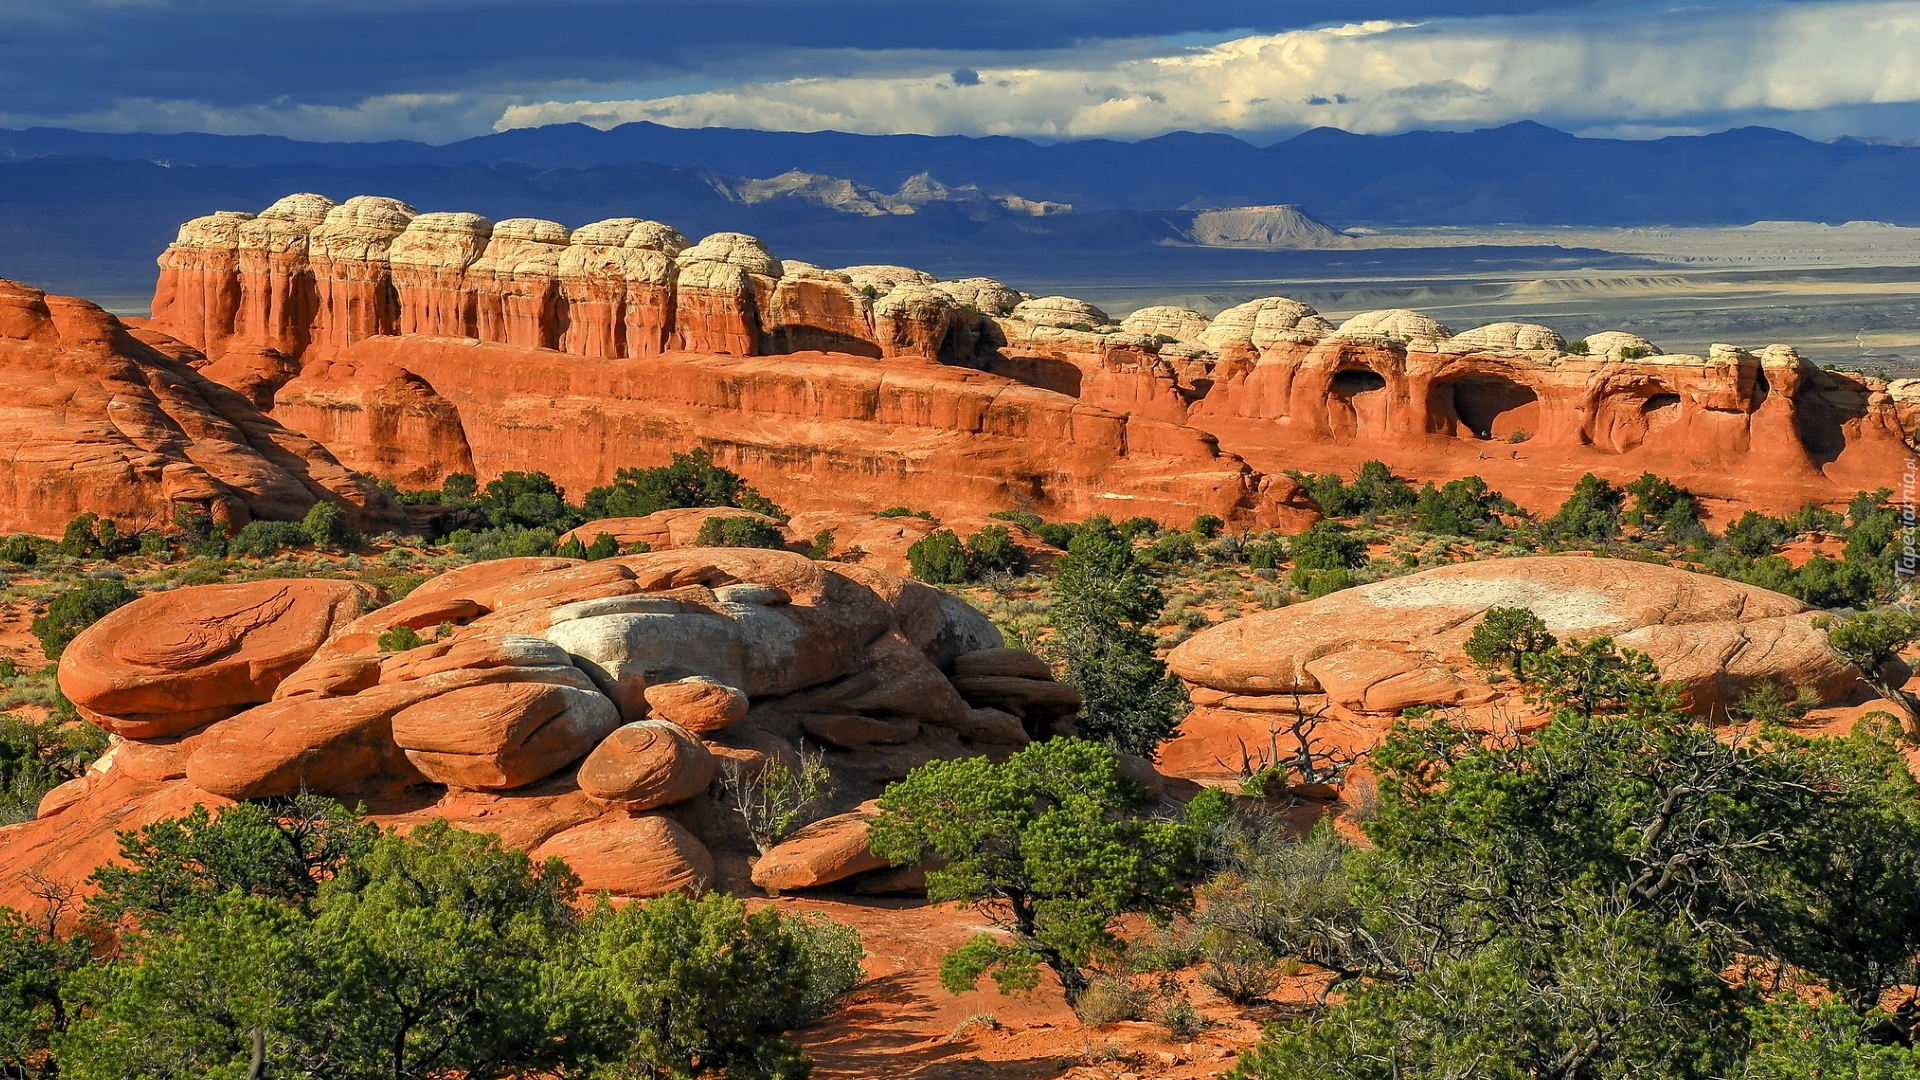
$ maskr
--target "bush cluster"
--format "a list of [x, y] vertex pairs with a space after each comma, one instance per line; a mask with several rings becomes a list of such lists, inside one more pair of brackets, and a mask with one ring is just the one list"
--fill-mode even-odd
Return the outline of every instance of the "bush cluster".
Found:
[[[1880, 1011], [1881, 994], [1920, 975], [1920, 787], [1906, 769], [1890, 725], [1870, 717], [1849, 738], [1805, 739], [1771, 727], [1745, 742], [1727, 742], [1683, 712], [1646, 657], [1621, 651], [1605, 638], [1556, 644], [1523, 614], [1504, 613], [1486, 636], [1486, 659], [1514, 665], [1551, 722], [1533, 737], [1492, 737], [1443, 713], [1402, 719], [1372, 757], [1381, 799], [1363, 849], [1323, 826], [1303, 841], [1286, 840], [1281, 822], [1230, 820], [1208, 849], [1220, 873], [1207, 885], [1200, 930], [1208, 981], [1236, 1000], [1259, 1001], [1291, 964], [1311, 963], [1334, 972], [1341, 1003], [1278, 1027], [1242, 1057], [1233, 1075], [1248, 1080], [1317, 1075], [1352, 1080], [1644, 1076], [1781, 1080], [1819, 1075], [1908, 1076], [1920, 1068], [1909, 1019]], [[1794, 972], [1786, 983], [1748, 978], [1753, 971]]]
[[949, 529], [935, 530], [910, 545], [906, 552], [912, 576], [928, 584], [943, 585], [965, 584], [989, 575], [1014, 571], [1024, 562], [1023, 553], [1004, 526], [990, 525], [963, 539]]
[[786, 916], [718, 894], [579, 908], [576, 876], [558, 859], [539, 864], [494, 838], [431, 821], [406, 834], [382, 833], [339, 804], [303, 796], [270, 804], [239, 804], [212, 814], [204, 808], [121, 836], [122, 860], [95, 873], [84, 933], [61, 939], [12, 910], [0, 909], [0, 956], [8, 976], [0, 1014], [0, 1075], [86, 1079], [243, 1077], [261, 1036], [267, 1076], [357, 1080], [538, 1075], [803, 1078], [808, 1056], [782, 1034], [817, 1019], [862, 978], [858, 935], [819, 916]]

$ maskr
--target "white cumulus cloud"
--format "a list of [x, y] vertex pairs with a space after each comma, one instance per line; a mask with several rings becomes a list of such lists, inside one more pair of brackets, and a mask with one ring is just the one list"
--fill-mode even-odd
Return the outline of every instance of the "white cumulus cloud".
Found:
[[1920, 5], [1909, 0], [1582, 13], [1357, 25], [1247, 37], [1209, 46], [1125, 59], [1103, 54], [1083, 62], [998, 67], [969, 61], [974, 78], [954, 79], [952, 64], [920, 74], [807, 78], [740, 85], [654, 99], [543, 102], [508, 106], [494, 127], [502, 129], [572, 121], [607, 126], [642, 119], [681, 127], [714, 126], [874, 133], [1001, 134], [1051, 138], [1142, 137], [1179, 129], [1272, 132], [1323, 126], [1377, 132], [1538, 119], [1574, 130], [1669, 131], [1712, 125], [1726, 118], [1802, 114], [1834, 109], [1920, 102]]

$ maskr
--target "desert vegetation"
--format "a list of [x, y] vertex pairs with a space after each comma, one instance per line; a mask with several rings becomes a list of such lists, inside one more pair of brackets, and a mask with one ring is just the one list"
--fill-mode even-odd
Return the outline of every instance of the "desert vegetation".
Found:
[[[1327, 517], [1296, 535], [1235, 529], [1217, 518], [1050, 521], [1020, 508], [952, 527], [933, 510], [885, 509], [927, 531], [904, 550], [911, 575], [969, 599], [1085, 702], [1068, 730], [999, 752], [903, 767], [878, 800], [867, 843], [894, 867], [926, 866], [925, 894], [991, 926], [944, 953], [938, 980], [949, 992], [1061, 993], [1089, 1032], [1144, 1020], [1172, 1046], [1234, 1021], [1262, 1030], [1229, 1067], [1237, 1077], [1786, 1077], [1920, 1075], [1913, 987], [1920, 982], [1920, 791], [1904, 758], [1920, 725], [1898, 669], [1920, 626], [1893, 605], [1902, 520], [1886, 489], [1780, 516], [1750, 511], [1710, 526], [1693, 494], [1651, 473], [1622, 486], [1588, 474], [1553, 514], [1529, 514], [1476, 477], [1417, 485], [1370, 461], [1353, 476], [1296, 475]], [[583, 894], [569, 868], [438, 822], [384, 833], [354, 808], [305, 795], [188, 814], [122, 836], [122, 857], [77, 891], [49, 885], [40, 910], [0, 913], [0, 1077], [247, 1077], [258, 1053], [276, 1077], [802, 1077], [810, 1066], [795, 1037], [862, 981], [860, 938], [846, 927], [715, 892], [616, 905]], [[1685, 710], [1648, 659], [1601, 637], [1557, 636], [1528, 608], [1494, 607], [1463, 646], [1485, 680], [1519, 688], [1537, 717], [1505, 727], [1447, 710], [1408, 710], [1364, 756], [1329, 750], [1309, 709], [1228, 787], [1159, 790], [1151, 762], [1194, 707], [1166, 652], [1209, 626], [1423, 570], [1500, 556], [1567, 551], [1678, 567], [1779, 591], [1824, 610], [1832, 650], [1861, 670], [1887, 707], [1844, 731], [1800, 731], [1808, 706], [1792, 686], [1758, 685], [1709, 725]], [[232, 532], [185, 504], [170, 529], [133, 532], [89, 513], [60, 538], [0, 538], [0, 595], [39, 647], [34, 664], [0, 663], [0, 824], [30, 819], [47, 792], [84, 774], [108, 742], [59, 692], [52, 664], [84, 628], [143, 593], [283, 576], [359, 579], [396, 599], [445, 569], [525, 554], [601, 559], [632, 553], [591, 522], [673, 509], [738, 508], [701, 524], [697, 543], [855, 559], [831, 534], [795, 538], [783, 510], [697, 449], [573, 498], [542, 473], [450, 477], [435, 491], [398, 492], [420, 534], [357, 536], [330, 502], [296, 522], [253, 522]], [[845, 806], [829, 754], [811, 751], [756, 771], [723, 764], [709, 798], [764, 854]], [[433, 645], [454, 629], [427, 625], [382, 634], [382, 653]]]
[[8, 977], [0, 1004], [0, 1071], [21, 1078], [213, 1077], [258, 1075], [350, 1078], [501, 1077], [523, 1075], [797, 1078], [808, 1074], [808, 1058], [783, 1033], [817, 1019], [861, 979], [861, 945], [854, 931], [817, 916], [783, 916], [716, 893], [618, 907], [578, 896], [578, 878], [558, 859], [538, 864], [494, 838], [430, 822], [404, 836], [375, 828], [338, 802], [306, 796], [209, 813], [204, 808], [121, 835], [122, 860], [95, 873], [75, 931], [66, 933], [68, 893], [53, 893], [45, 918], [0, 910], [0, 953]]

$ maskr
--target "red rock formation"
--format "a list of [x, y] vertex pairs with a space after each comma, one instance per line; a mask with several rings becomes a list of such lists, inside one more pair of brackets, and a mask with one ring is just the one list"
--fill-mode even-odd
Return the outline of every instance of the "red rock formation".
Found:
[[1812, 625], [1818, 612], [1789, 597], [1745, 584], [1664, 566], [1617, 560], [1562, 556], [1489, 560], [1455, 565], [1365, 585], [1328, 597], [1223, 623], [1184, 642], [1169, 655], [1169, 668], [1194, 687], [1195, 701], [1219, 709], [1259, 712], [1286, 711], [1291, 694], [1321, 695], [1351, 716], [1390, 716], [1415, 705], [1483, 705], [1513, 696], [1512, 683], [1492, 685], [1461, 650], [1481, 616], [1492, 607], [1528, 607], [1563, 641], [1609, 635], [1622, 646], [1648, 654], [1695, 712], [1722, 717], [1726, 706], [1761, 681], [1814, 693], [1822, 703], [1842, 700], [1860, 686], [1859, 672], [1834, 658], [1823, 633]]
[[[1316, 341], [1282, 341], [1265, 346], [1256, 362], [1221, 363], [1211, 392], [1191, 410], [1189, 419], [1259, 465], [1350, 472], [1367, 458], [1382, 459], [1408, 476], [1440, 478], [1476, 474], [1529, 509], [1551, 511], [1584, 471], [1624, 482], [1650, 470], [1716, 502], [1786, 511], [1812, 499], [1835, 500], [1888, 482], [1904, 449], [1898, 421], [1882, 384], [1816, 369], [1782, 345], [1757, 355], [1717, 345], [1710, 356], [1636, 356], [1559, 354], [1547, 329], [1508, 323], [1449, 339], [1421, 327], [1405, 343], [1388, 331], [1343, 331]], [[1529, 353], [1509, 344], [1541, 345]]]
[[73, 641], [62, 655], [59, 670], [63, 690], [86, 717], [113, 733], [137, 739], [181, 734], [268, 700], [285, 677], [306, 663], [335, 631], [359, 616], [374, 603], [373, 589], [360, 583], [322, 580], [252, 582], [148, 594], [102, 618], [94, 631]]
[[643, 551], [698, 546], [700, 532], [708, 520], [742, 517], [750, 518], [777, 529], [780, 525], [775, 519], [755, 512], [729, 507], [700, 507], [662, 510], [641, 517], [596, 519], [561, 535], [559, 543], [577, 540], [584, 545], [591, 545], [601, 535], [612, 536], [622, 552], [630, 550], [637, 544], [644, 545]]
[[[319, 196], [290, 196], [254, 219], [224, 214], [189, 222], [163, 257], [154, 324], [223, 360], [220, 373], [260, 401], [273, 400], [275, 354], [308, 368], [365, 338], [395, 332], [538, 346], [593, 359], [645, 358], [672, 351], [730, 356], [831, 354], [928, 360], [985, 370], [1119, 413], [1211, 431], [1261, 469], [1349, 470], [1375, 457], [1417, 478], [1443, 480], [1475, 472], [1530, 509], [1551, 509], [1583, 471], [1624, 480], [1652, 470], [1712, 499], [1779, 509], [1886, 484], [1920, 422], [1920, 389], [1893, 386], [1814, 370], [1781, 346], [1756, 355], [1720, 346], [1707, 357], [1663, 357], [1652, 343], [1626, 333], [1595, 334], [1576, 356], [1550, 328], [1501, 322], [1453, 336], [1434, 319], [1404, 309], [1361, 313], [1337, 328], [1303, 303], [1264, 297], [1206, 318], [1186, 308], [1143, 308], [1116, 326], [1101, 309], [1069, 297], [1027, 297], [987, 278], [942, 282], [909, 267], [859, 266], [836, 272], [779, 260], [752, 236], [719, 232], [690, 247], [668, 227], [625, 217], [583, 226], [570, 242], [560, 225], [518, 218], [494, 228], [475, 215], [425, 214], [411, 220], [391, 200], [354, 200], [334, 210]], [[425, 477], [461, 457], [449, 432], [417, 455], [380, 438], [394, 423], [328, 421], [298, 400], [291, 415], [383, 475]], [[439, 382], [376, 394], [368, 409], [421, 417]], [[305, 240], [298, 232], [320, 212], [328, 218]], [[390, 263], [394, 290], [379, 290]], [[322, 303], [307, 300], [316, 279]]]
[[688, 246], [684, 236], [666, 226], [633, 218], [619, 218], [593, 223], [575, 230], [557, 268], [559, 286], [567, 304], [566, 330], [558, 347], [572, 354], [591, 357], [657, 356], [666, 346], [674, 321], [673, 289], [676, 272], [673, 256]]
[[912, 356], [930, 359], [940, 359], [957, 318], [957, 306], [947, 294], [933, 286], [902, 282], [873, 304], [873, 335], [883, 356]]
[[475, 296], [477, 336], [483, 340], [541, 348], [556, 348], [559, 342], [563, 320], [557, 274], [571, 234], [563, 225], [542, 219], [516, 218], [496, 222], [485, 251], [467, 269], [469, 288]]
[[619, 728], [598, 744], [582, 763], [577, 780], [583, 791], [596, 800], [616, 804], [636, 812], [681, 802], [705, 792], [717, 769], [711, 752], [689, 730], [667, 721], [639, 721]]
[[216, 357], [222, 353], [238, 322], [241, 299], [239, 272], [239, 227], [253, 216], [237, 212], [220, 212], [182, 224], [177, 237], [159, 258], [160, 273], [152, 309], [153, 320], [180, 339]]
[[322, 195], [301, 194], [285, 197], [238, 227], [238, 270], [241, 298], [235, 336], [287, 355], [297, 355], [308, 346], [319, 307], [316, 285], [308, 257], [309, 234], [326, 219], [334, 204]]
[[1162, 767], [1181, 776], [1224, 779], [1235, 773], [1243, 752], [1268, 753], [1276, 730], [1283, 750], [1291, 746], [1286, 728], [1298, 711], [1323, 714], [1325, 745], [1355, 752], [1370, 749], [1397, 713], [1415, 706], [1454, 707], [1467, 719], [1499, 730], [1543, 721], [1509, 680], [1494, 682], [1465, 656], [1462, 646], [1491, 607], [1528, 607], [1563, 641], [1605, 635], [1654, 659], [1664, 679], [1679, 686], [1685, 706], [1710, 719], [1724, 719], [1726, 707], [1760, 682], [1770, 682], [1790, 695], [1804, 689], [1824, 704], [1846, 700], [1862, 686], [1858, 671], [1834, 658], [1810, 608], [1789, 597], [1732, 581], [1659, 565], [1583, 557], [1530, 557], [1465, 563], [1368, 584], [1324, 598], [1223, 623], [1193, 636], [1170, 653], [1169, 668], [1186, 682], [1197, 709], [1161, 754]]
[[376, 533], [405, 525], [401, 510], [383, 491], [350, 472], [318, 444], [263, 415], [243, 396], [199, 374], [181, 360], [144, 342], [118, 320], [91, 304], [0, 280], [0, 491], [0, 530], [58, 535], [70, 519], [87, 510], [114, 519], [125, 529], [168, 526], [177, 503], [195, 503], [235, 528], [255, 518], [297, 520], [320, 498], [341, 503], [358, 526]]
[[478, 215], [463, 213], [431, 213], [417, 215], [389, 246], [389, 260], [401, 310], [400, 333], [453, 337], [477, 336], [477, 304], [473, 286], [468, 280], [467, 269], [484, 253], [492, 231], [491, 223]]
[[[314, 328], [314, 346], [327, 351], [340, 350], [366, 337], [399, 333], [400, 309], [389, 260], [390, 247], [417, 215], [413, 208], [397, 200], [358, 195], [329, 211], [323, 223], [312, 231], [307, 251], [318, 291], [319, 313]], [[156, 321], [168, 323], [156, 311]]]
[[771, 353], [814, 351], [873, 357], [886, 354], [883, 345], [876, 344], [874, 325], [879, 308], [858, 291], [847, 274], [789, 261], [773, 290], [763, 321]]
[[675, 296], [674, 347], [681, 350], [750, 357], [761, 353], [761, 314], [772, 306], [774, 288], [784, 268], [756, 238], [736, 233], [717, 233], [678, 255], [679, 273]]
[[[423, 584], [403, 601], [354, 619], [365, 589], [349, 582], [260, 582], [184, 589], [149, 597], [90, 627], [70, 647], [62, 684], [103, 723], [127, 737], [83, 779], [55, 789], [36, 821], [0, 831], [0, 903], [19, 902], [37, 873], [76, 883], [113, 855], [113, 831], [177, 812], [305, 790], [365, 801], [377, 822], [404, 827], [439, 816], [571, 862], [588, 886], [630, 897], [703, 886], [713, 878], [715, 851], [738, 827], [715, 824], [703, 798], [723, 759], [731, 770], [794, 759], [799, 741], [817, 728], [891, 732], [886, 740], [844, 739], [834, 770], [852, 798], [870, 797], [902, 768], [937, 758], [1004, 748], [1008, 735], [969, 709], [945, 671], [1029, 670], [1036, 661], [1004, 647], [985, 617], [946, 593], [861, 567], [813, 561], [785, 551], [706, 549], [593, 561], [515, 558], [463, 568]], [[452, 628], [436, 641], [402, 652], [378, 651], [376, 638], [385, 627], [440, 622]], [[747, 851], [720, 847], [744, 879]], [[1014, 709], [1045, 692], [1005, 695]]]
[[889, 862], [872, 853], [867, 838], [869, 825], [879, 814], [878, 802], [867, 802], [852, 811], [815, 822], [765, 853], [754, 865], [752, 876], [754, 884], [773, 892], [819, 887], [860, 874], [888, 867]]
[[[771, 358], [686, 355], [586, 363], [553, 351], [408, 338], [371, 338], [349, 349], [342, 363], [310, 370], [280, 390], [279, 404], [312, 430], [342, 432], [375, 419], [362, 410], [335, 424], [312, 416], [344, 399], [356, 406], [391, 395], [390, 384], [369, 388], [365, 372], [404, 372], [459, 415], [458, 434], [449, 423], [420, 447], [467, 445], [477, 473], [544, 470], [576, 496], [609, 480], [618, 467], [664, 464], [672, 452], [702, 444], [774, 500], [790, 507], [861, 510], [901, 504], [980, 514], [1026, 503], [1048, 517], [1146, 515], [1181, 524], [1204, 512], [1256, 526], [1305, 528], [1317, 515], [1291, 479], [1256, 475], [1194, 428], [1124, 416], [982, 372], [905, 359], [878, 363], [817, 353]], [[447, 463], [443, 455], [407, 457], [380, 470], [419, 476]], [[341, 444], [349, 460], [366, 463], [373, 455], [365, 443]]]

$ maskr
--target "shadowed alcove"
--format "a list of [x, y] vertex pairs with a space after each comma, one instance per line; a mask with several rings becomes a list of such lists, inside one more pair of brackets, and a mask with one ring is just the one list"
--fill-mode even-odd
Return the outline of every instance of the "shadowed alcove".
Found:
[[1539, 413], [1538, 396], [1534, 390], [1506, 377], [1495, 375], [1470, 375], [1443, 384], [1436, 391], [1436, 412], [1450, 411], [1466, 434], [1479, 439], [1508, 439], [1517, 433], [1530, 434], [1537, 430]]

